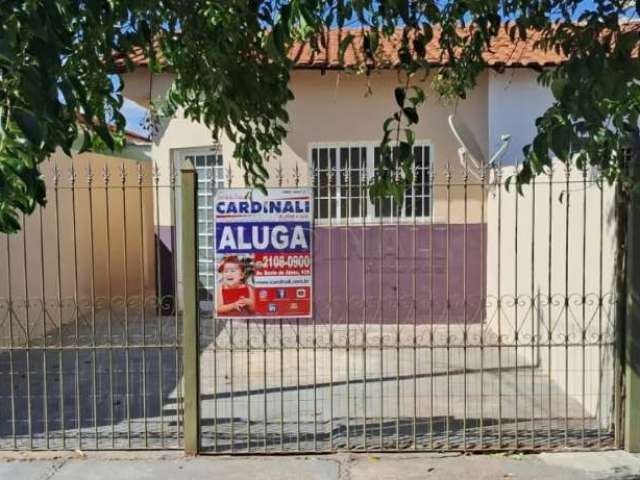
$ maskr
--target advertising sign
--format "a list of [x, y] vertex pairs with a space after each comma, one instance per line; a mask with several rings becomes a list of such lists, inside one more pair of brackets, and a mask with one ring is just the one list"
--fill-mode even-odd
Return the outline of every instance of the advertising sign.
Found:
[[251, 318], [255, 317], [282, 318], [295, 318], [312, 317], [312, 191], [308, 188], [270, 188], [266, 195], [256, 190], [231, 188], [217, 191], [214, 201], [215, 229], [216, 286], [215, 305], [216, 316], [223, 318]]

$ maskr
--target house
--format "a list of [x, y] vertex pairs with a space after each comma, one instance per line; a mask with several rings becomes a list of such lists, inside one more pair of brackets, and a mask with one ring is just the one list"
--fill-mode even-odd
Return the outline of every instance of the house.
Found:
[[[451, 112], [464, 119], [487, 156], [500, 147], [500, 136], [508, 132], [513, 140], [503, 162], [516, 162], [523, 146], [532, 138], [535, 118], [551, 103], [550, 93], [536, 84], [537, 70], [557, 64], [562, 59], [553, 52], [540, 52], [533, 48], [534, 39], [514, 44], [502, 31], [486, 61], [492, 68], [480, 76], [477, 87], [466, 100], [446, 106], [427, 88], [427, 101], [420, 111], [420, 122], [416, 128], [416, 184], [405, 201], [398, 228], [394, 228], [390, 200], [374, 206], [362, 187], [373, 174], [384, 119], [394, 111], [393, 90], [398, 81], [392, 56], [367, 76], [348, 73], [344, 69], [358, 65], [354, 49], [348, 49], [343, 66], [338, 61], [338, 45], [342, 34], [335, 30], [329, 32], [326, 52], [313, 53], [308, 46], [297, 46], [290, 54], [295, 63], [290, 87], [296, 97], [287, 108], [291, 119], [281, 158], [269, 159], [270, 185], [315, 187], [316, 250], [317, 282], [332, 285], [330, 293], [334, 307], [331, 320], [323, 300], [317, 298], [316, 318], [341, 323], [357, 317], [364, 304], [377, 302], [379, 281], [392, 282], [379, 287], [390, 295], [410, 296], [414, 274], [418, 276], [416, 308], [421, 321], [463, 322], [465, 315], [477, 321], [485, 288], [483, 279], [486, 229], [483, 209], [487, 193], [474, 177], [465, 189], [460, 185], [465, 170], [458, 160], [458, 146], [446, 122]], [[211, 234], [213, 196], [215, 188], [244, 186], [242, 173], [232, 158], [233, 147], [225, 137], [214, 140], [208, 128], [177, 116], [165, 122], [151, 148], [151, 157], [164, 176], [179, 168], [185, 160], [193, 160], [199, 175], [199, 241], [200, 281], [206, 292], [214, 288], [213, 238]], [[171, 72], [150, 76], [143, 54], [133, 57], [137, 70], [124, 74], [125, 96], [142, 105], [165, 94], [172, 80]], [[412, 317], [409, 297], [398, 313], [391, 298], [386, 307], [370, 308], [371, 322]], [[172, 211], [168, 197], [162, 198], [158, 226], [160, 237], [170, 240], [175, 223], [168, 213]], [[435, 39], [429, 46], [427, 57], [434, 63], [440, 61]], [[349, 302], [344, 293], [348, 276], [352, 296], [361, 300]], [[460, 296], [459, 284], [467, 283], [466, 301]], [[368, 249], [367, 260], [351, 253]], [[385, 272], [383, 281], [372, 272]], [[354, 29], [357, 44], [361, 32]], [[391, 280], [398, 269], [398, 280]], [[423, 264], [419, 272], [415, 264]], [[168, 253], [172, 246], [165, 244]]]
[[[602, 397], [597, 377], [612, 366], [610, 354], [585, 353], [576, 345], [563, 352], [550, 346], [545, 356], [541, 347], [529, 348], [536, 355], [523, 357], [518, 345], [539, 343], [545, 334], [558, 338], [588, 335], [608, 341], [614, 320], [609, 293], [614, 288], [615, 221], [601, 221], [613, 218], [614, 188], [581, 188], [582, 175], [574, 170], [571, 189], [565, 188], [566, 172], [560, 163], [553, 176], [537, 182], [534, 196], [526, 185], [523, 197], [495, 186], [496, 175], [503, 181], [513, 173], [525, 145], [535, 137], [535, 121], [554, 101], [550, 91], [536, 82], [540, 70], [561, 64], [563, 56], [535, 49], [536, 34], [514, 44], [502, 29], [485, 57], [489, 66], [466, 99], [445, 105], [424, 82], [427, 100], [419, 111], [420, 121], [416, 127], [416, 183], [408, 193], [399, 218], [394, 216], [388, 202], [371, 203], [362, 187], [374, 170], [383, 121], [395, 110], [393, 90], [397, 85], [396, 58], [391, 54], [366, 76], [346, 71], [359, 65], [355, 52], [348, 48], [342, 66], [337, 53], [341, 33], [329, 31], [326, 50], [314, 54], [308, 46], [297, 46], [290, 54], [295, 63], [289, 86], [296, 97], [288, 106], [290, 122], [280, 158], [269, 159], [270, 186], [312, 186], [314, 190], [314, 324], [325, 325], [381, 325], [432, 326], [419, 342], [479, 344], [485, 342], [516, 346], [514, 358], [502, 362], [546, 368], [589, 413], [605, 411], [610, 399]], [[165, 121], [151, 148], [151, 158], [165, 177], [191, 159], [198, 173], [199, 277], [203, 310], [210, 310], [217, 269], [213, 256], [213, 196], [216, 188], [243, 187], [243, 174], [232, 158], [233, 146], [227, 138], [214, 139], [207, 127], [177, 115]], [[482, 180], [459, 162], [458, 144], [447, 123], [451, 113], [465, 122], [485, 158], [490, 158], [501, 146], [504, 133], [512, 137], [499, 165]], [[133, 57], [136, 70], [124, 74], [124, 95], [142, 105], [165, 94], [172, 80], [171, 72], [151, 76], [142, 53]], [[181, 221], [170, 196], [164, 196], [156, 220], [167, 264], [180, 264], [175, 232]], [[566, 362], [588, 373], [570, 380], [551, 366]], [[162, 295], [179, 295], [180, 274], [176, 283], [172, 277], [162, 282]], [[599, 301], [573, 305], [568, 298], [586, 298], [583, 292], [600, 292]], [[437, 31], [427, 50], [428, 61], [438, 65]], [[579, 332], [581, 321], [568, 322], [569, 310], [572, 317], [601, 319], [584, 323], [585, 332]], [[588, 268], [582, 258], [603, 258], [599, 268]], [[435, 338], [433, 325], [447, 330]], [[449, 326], [463, 328], [451, 338]], [[567, 248], [584, 237], [581, 247]], [[400, 329], [389, 333], [390, 345]], [[361, 31], [352, 30], [358, 44]], [[586, 235], [595, 228], [601, 235]], [[383, 45], [383, 52], [395, 51]]]

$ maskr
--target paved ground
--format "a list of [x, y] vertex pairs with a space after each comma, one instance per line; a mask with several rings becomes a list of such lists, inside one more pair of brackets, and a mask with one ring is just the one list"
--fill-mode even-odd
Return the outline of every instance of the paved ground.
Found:
[[46, 453], [36, 454], [5, 454], [0, 457], [0, 480], [107, 480], [150, 479], [157, 480], [244, 479], [248, 478], [281, 480], [320, 479], [333, 480], [398, 479], [402, 480], [468, 478], [476, 480], [495, 479], [540, 479], [551, 480], [640, 479], [640, 457], [620, 451], [610, 451], [595, 453], [553, 453], [534, 455], [507, 455], [407, 454], [369, 455], [343, 454], [322, 456], [290, 457], [208, 457], [186, 458], [178, 453], [137, 453], [63, 454]]
[[[489, 325], [452, 326], [398, 325], [300, 325], [296, 322], [273, 323], [203, 321], [200, 356], [202, 449], [220, 453], [264, 453], [316, 451], [503, 449], [609, 448], [613, 433], [611, 418], [611, 342], [567, 346], [563, 336], [546, 346], [519, 332], [518, 342], [507, 332], [498, 339]], [[83, 317], [76, 334], [74, 327], [31, 343], [29, 348], [0, 349], [0, 416], [0, 450], [181, 448], [181, 350], [176, 345], [175, 318], [148, 317], [143, 329], [133, 313], [127, 320], [97, 316], [95, 330], [90, 317]]]
[[[294, 323], [265, 325], [236, 322], [217, 323], [203, 322], [211, 328], [201, 338], [201, 387], [202, 445], [205, 450], [220, 453], [244, 453], [390, 449], [448, 450], [485, 448], [502, 449], [577, 447], [607, 447], [613, 435], [609, 416], [611, 367], [607, 355], [597, 356], [611, 349], [592, 347], [583, 358], [580, 346], [565, 348], [562, 343], [544, 347], [522, 341], [516, 343], [506, 335], [499, 344], [493, 332], [479, 326], [425, 326], [333, 325], [301, 326]], [[552, 355], [552, 371], [545, 367]], [[569, 363], [569, 376], [563, 373]], [[167, 403], [167, 415], [173, 408]]]

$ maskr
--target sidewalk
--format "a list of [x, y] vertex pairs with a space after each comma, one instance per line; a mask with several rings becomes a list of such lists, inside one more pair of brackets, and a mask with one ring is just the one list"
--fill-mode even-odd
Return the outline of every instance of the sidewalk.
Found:
[[433, 454], [343, 454], [320, 456], [278, 457], [207, 457], [185, 458], [181, 453], [155, 452], [69, 453], [48, 452], [36, 453], [5, 453], [0, 456], [0, 480], [6, 480], [162, 480], [247, 479], [300, 480], [315, 479], [340, 480], [391, 479], [414, 480], [451, 479], [460, 480], [470, 478], [474, 480], [495, 479], [542, 479], [546, 480], [597, 479], [640, 479], [640, 456], [617, 451], [586, 453], [546, 453], [535, 455], [461, 455], [453, 453]]

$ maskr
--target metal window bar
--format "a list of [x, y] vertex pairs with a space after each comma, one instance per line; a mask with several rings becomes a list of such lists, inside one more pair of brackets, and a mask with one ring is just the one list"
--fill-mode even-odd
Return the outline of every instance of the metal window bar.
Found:
[[396, 215], [407, 223], [426, 219], [430, 216], [431, 192], [429, 180], [431, 165], [431, 149], [429, 145], [419, 143], [413, 148], [414, 157], [416, 161], [415, 180], [407, 189], [404, 204], [395, 211], [392, 199], [384, 199], [376, 205], [368, 198], [368, 180], [372, 178], [380, 159], [380, 149], [372, 144], [349, 143], [345, 144], [315, 146], [311, 147], [311, 167], [314, 179], [314, 212], [319, 225], [325, 226], [329, 219], [329, 211], [333, 212], [332, 222], [335, 226], [349, 222], [353, 227], [370, 219], [384, 217], [388, 223], [394, 225]]

